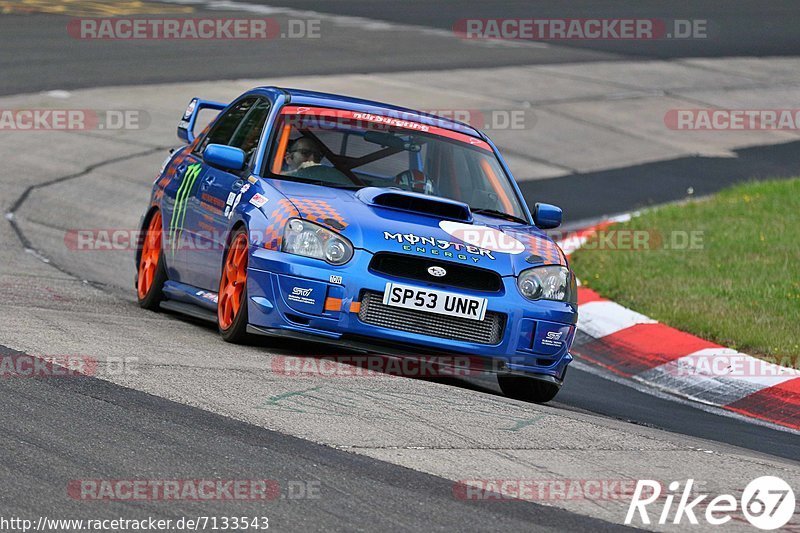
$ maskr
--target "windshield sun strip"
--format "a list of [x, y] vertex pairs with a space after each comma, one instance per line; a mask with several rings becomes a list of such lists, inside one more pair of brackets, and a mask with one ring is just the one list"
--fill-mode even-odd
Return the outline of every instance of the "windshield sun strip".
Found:
[[[294, 115], [300, 117], [313, 117], [323, 122], [332, 120], [336, 122], [337, 128], [343, 121], [355, 121], [355, 125], [363, 128], [365, 124], [392, 126], [412, 132], [426, 133], [436, 136], [452, 139], [467, 145], [479, 148], [493, 153], [491, 147], [483, 140], [473, 136], [443, 127], [427, 124], [413, 120], [408, 113], [398, 117], [392, 117], [368, 112], [319, 107], [312, 107], [289, 105], [282, 108], [281, 115]], [[346, 122], [345, 125], [351, 125]]]

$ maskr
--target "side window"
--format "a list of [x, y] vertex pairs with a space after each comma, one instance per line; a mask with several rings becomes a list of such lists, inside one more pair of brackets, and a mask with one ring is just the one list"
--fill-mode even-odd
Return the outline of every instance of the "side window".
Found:
[[206, 137], [198, 147], [197, 152], [201, 154], [208, 144], [221, 144], [228, 145], [234, 133], [239, 125], [250, 110], [259, 99], [255, 97], [250, 97], [240, 101], [222, 115], [216, 122]]
[[258, 99], [256, 103], [252, 106], [242, 122], [238, 126], [232, 136], [228, 144], [235, 147], [240, 148], [246, 153], [246, 163], [249, 167], [255, 155], [258, 144], [270, 110], [270, 105], [269, 101], [262, 99]]

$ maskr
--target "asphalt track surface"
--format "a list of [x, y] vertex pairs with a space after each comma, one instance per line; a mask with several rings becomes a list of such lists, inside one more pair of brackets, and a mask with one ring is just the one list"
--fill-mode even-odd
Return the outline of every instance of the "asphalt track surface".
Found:
[[559, 405], [567, 409], [577, 409], [639, 424], [705, 439], [717, 441], [792, 460], [800, 456], [800, 439], [797, 435], [760, 426], [745, 420], [731, 418], [702, 411], [690, 403], [677, 402], [673, 399], [659, 398], [640, 390], [632, 390], [629, 385], [601, 377], [571, 367], [569, 382], [565, 384], [554, 405]]
[[[269, 39], [267, 51], [262, 42], [217, 40], [205, 42], [170, 41], [89, 41], [67, 37], [65, 29], [71, 16], [34, 13], [0, 16], [0, 29], [5, 48], [0, 63], [5, 78], [0, 94], [13, 94], [52, 89], [71, 89], [100, 86], [247, 78], [293, 75], [313, 75], [443, 69], [606, 59], [613, 59], [615, 54], [568, 48], [510, 47], [472, 46], [469, 54], [465, 54], [462, 41], [452, 36], [427, 35], [401, 28], [378, 32], [358, 30], [357, 25], [344, 32], [338, 31], [333, 23], [325, 18], [320, 24], [320, 38]], [[198, 8], [190, 14], [166, 16], [243, 18], [260, 16], [253, 13], [234, 11], [211, 11]], [[319, 4], [320, 9], [336, 3]]]
[[[576, 174], [543, 180], [522, 182], [520, 186], [525, 198], [536, 198], [562, 207], [565, 213], [565, 221], [581, 221], [614, 214], [630, 212], [640, 208], [686, 199], [688, 189], [696, 196], [706, 196], [737, 182], [797, 175], [800, 170], [800, 141], [776, 145], [752, 147], [735, 150], [737, 158], [693, 156], [601, 171]], [[575, 190], [582, 191], [580, 195], [573, 194]]]
[[[459, 2], [457, 8], [450, 2], [337, 1], [333, 2], [303, 1], [285, 4], [287, 11], [270, 2], [233, 2], [247, 8], [240, 10], [207, 9], [214, 2], [199, 0], [155, 5], [164, 7], [169, 17], [279, 17], [313, 18], [322, 12], [319, 39], [272, 39], [266, 49], [262, 43], [245, 41], [198, 42], [151, 40], [146, 41], [80, 40], [67, 35], [66, 24], [81, 12], [58, 15], [38, 12], [0, 16], [0, 39], [2, 43], [0, 95], [104, 86], [247, 78], [495, 67], [506, 65], [537, 65], [653, 58], [676, 60], [694, 57], [800, 55], [800, 37], [794, 25], [800, 10], [793, 2], [737, 2], [735, 7], [703, 1], [682, 8], [657, 2], [638, 2], [623, 8], [618, 2], [581, 2], [565, 6], [558, 2]], [[744, 149], [735, 158], [689, 157], [522, 183], [525, 196], [563, 207], [567, 224], [681, 199], [691, 186], [695, 195], [709, 194], [742, 180], [798, 174], [800, 165], [795, 143]], [[576, 17], [642, 17], [670, 19], [709, 19], [711, 27], [708, 39], [641, 41], [549, 41], [544, 47], [473, 43], [465, 54], [464, 41], [452, 36], [453, 22], [461, 18]], [[367, 22], [386, 21], [387, 28], [369, 31], [358, 28], [363, 16]], [[174, 14], [171, 10], [191, 8], [192, 13]]]
[[[466, 530], [524, 529], [561, 530], [612, 530], [616, 525], [531, 503], [503, 503], [501, 507], [467, 505], [452, 498], [452, 483], [436, 477], [312, 443], [96, 379], [75, 380], [23, 380], [0, 382], [4, 401], [1, 442], [5, 451], [0, 465], [3, 481], [0, 503], [5, 514], [42, 514], [42, 509], [85, 512], [85, 505], [63, 500], [65, 481], [87, 475], [86, 464], [93, 464], [95, 478], [111, 478], [131, 470], [117, 466], [134, 452], [143, 477], [168, 477], [174, 473], [219, 471], [220, 476], [253, 475], [253, 464], [269, 464], [269, 477], [307, 480], [309, 471], [337, 489], [336, 496], [318, 501], [278, 501], [269, 508], [269, 519], [313, 530], [450, 530], [457, 524]], [[632, 55], [667, 57], [799, 54], [800, 46], [788, 4], [745, 3], [732, 10], [709, 3], [681, 13], [667, 12], [656, 1], [625, 10], [625, 16], [700, 17], [721, 22], [722, 37], [701, 51], [697, 42], [632, 50], [616, 43], [513, 49], [476, 47], [472, 55], [444, 47], [431, 54], [411, 37], [389, 44], [355, 36], [353, 42], [331, 47], [331, 42], [281, 41], [264, 60], [241, 43], [198, 49], [158, 43], [118, 43], [104, 47], [54, 37], [63, 33], [64, 16], [38, 14], [0, 17], [3, 79], [0, 94], [111, 85], [281, 75], [447, 68], [623, 59]], [[796, 144], [743, 150], [739, 159], [690, 158], [522, 184], [525, 192], [560, 204], [577, 220], [680, 198], [688, 184], [700, 194], [712, 192], [730, 181], [795, 172], [800, 166]], [[693, 407], [648, 395], [575, 368], [553, 407], [589, 413], [749, 449], [762, 454], [796, 460], [800, 455], [798, 436], [698, 410]], [[442, 3], [297, 2], [291, 7], [367, 17], [448, 30], [454, 18], [531, 16], [531, 3], [459, 3], [459, 12], [451, 15]], [[152, 503], [132, 509], [166, 517], [201, 513], [200, 506], [164, 507]], [[592, 2], [593, 16], [620, 16], [618, 6]], [[536, 16], [571, 16], [553, 4], [537, 7]], [[133, 510], [122, 504], [109, 504], [102, 512], [112, 516]], [[566, 191], [574, 187], [595, 199], [590, 205]], [[456, 386], [496, 394], [480, 384], [452, 383]], [[585, 14], [586, 6], [572, 5], [577, 13]], [[239, 509], [226, 507], [226, 514], [238, 514]], [[192, 454], [185, 453], [187, 442], [193, 443]], [[244, 513], [253, 509], [241, 503]]]
[[[451, 31], [455, 20], [469, 18], [481, 19], [550, 18], [647, 18], [669, 20], [705, 19], [708, 26], [708, 39], [666, 40], [630, 43], [612, 40], [587, 42], [559, 40], [556, 44], [565, 48], [576, 48], [586, 51], [662, 59], [688, 57], [757, 56], [797, 55], [800, 50], [800, 39], [793, 24], [798, 8], [792, 1], [762, 2], [750, 0], [738, 2], [734, 4], [707, 0], [684, 3], [649, 0], [626, 4], [613, 0], [584, 0], [571, 2], [528, 0], [489, 2], [478, 0], [459, 1], [454, 11], [452, 2], [417, 0], [399, 3], [390, 1], [344, 0], [323, 3], [315, 0], [300, 0], [289, 2], [267, 2], [258, 0], [252, 3], [289, 6], [295, 9], [304, 9], [384, 20], [398, 23], [423, 25]], [[574, 60], [562, 50], [563, 56], [558, 62]]]
[[[178, 520], [183, 517], [207, 516], [223, 509], [226, 516], [269, 516], [270, 527], [281, 531], [451, 531], [459, 523], [474, 531], [507, 530], [560, 531], [571, 530], [615, 531], [628, 529], [554, 508], [520, 501], [490, 502], [483, 506], [453, 498], [453, 484], [443, 479], [254, 426], [87, 376], [79, 379], [0, 380], [0, 392], [3, 398], [0, 471], [3, 481], [0, 491], [0, 508], [3, 516], [87, 517], [87, 502], [64, 497], [69, 482], [80, 479], [127, 479], [130, 473], [127, 463], [134, 459], [138, 479], [174, 479], [177, 471], [182, 478], [204, 479], [210, 471], [225, 480], [260, 479], [274, 481], [280, 490], [265, 501], [228, 501], [213, 503], [188, 501], [177, 507], [170, 501], [132, 502], [106, 502], [90, 511], [92, 518], [102, 519], [129, 516]], [[1, 355], [23, 355], [0, 346]], [[326, 497], [305, 498], [315, 490]]]
[[[319, 74], [521, 65], [641, 58], [668, 58], [737, 56], [800, 55], [800, 35], [796, 30], [797, 4], [791, 1], [761, 2], [749, 0], [731, 5], [707, 0], [680, 6], [655, 0], [627, 4], [613, 1], [548, 2], [510, 1], [488, 2], [473, 0], [463, 2], [437, 1], [339, 0], [328, 2], [300, 0], [291, 2], [248, 1], [241, 4], [275, 6], [431, 28], [450, 33], [456, 20], [467, 18], [605, 18], [628, 17], [675, 19], [708, 19], [709, 31], [707, 39], [640, 41], [551, 41], [547, 47], [474, 47], [468, 55], [455, 43], [437, 42], [433, 53], [429, 38], [408, 30], [387, 31], [388, 36], [358, 30], [356, 25], [345, 39], [274, 39], [267, 54], [259, 43], [235, 42], [191, 43], [163, 42], [90, 42], [64, 38], [65, 17], [41, 13], [3, 16], [0, 22], [4, 51], [0, 64], [4, 77], [0, 95], [52, 89], [216, 79], [256, 78], [301, 74]], [[241, 12], [203, 9], [214, 2], [184, 2], [197, 8], [191, 17], [205, 14], [243, 16]], [[323, 21], [322, 36], [327, 29]]]

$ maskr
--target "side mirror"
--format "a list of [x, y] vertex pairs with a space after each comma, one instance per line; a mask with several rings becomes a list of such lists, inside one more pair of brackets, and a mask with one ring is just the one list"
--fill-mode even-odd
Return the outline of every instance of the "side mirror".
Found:
[[225, 145], [215, 144], [209, 144], [205, 149], [203, 153], [203, 160], [210, 165], [226, 170], [240, 171], [244, 166], [245, 158], [245, 152], [241, 149]]
[[550, 204], [542, 203], [536, 203], [534, 208], [533, 219], [536, 226], [542, 229], [551, 229], [560, 226], [562, 222], [562, 210], [558, 207]]

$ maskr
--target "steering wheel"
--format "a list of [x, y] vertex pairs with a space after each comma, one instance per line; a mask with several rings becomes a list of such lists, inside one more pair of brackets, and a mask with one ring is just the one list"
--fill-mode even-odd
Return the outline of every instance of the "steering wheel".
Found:
[[403, 171], [396, 175], [394, 181], [397, 186], [405, 190], [431, 195], [435, 194], [435, 187], [433, 181], [421, 171], [413, 169]]

